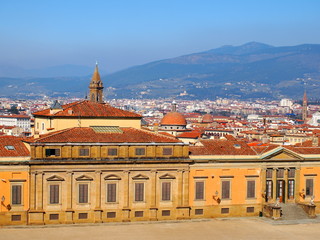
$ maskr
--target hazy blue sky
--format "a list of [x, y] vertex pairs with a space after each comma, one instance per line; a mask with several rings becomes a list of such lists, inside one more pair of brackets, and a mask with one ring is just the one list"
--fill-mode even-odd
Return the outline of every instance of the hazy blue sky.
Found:
[[109, 72], [152, 61], [215, 48], [225, 45], [239, 45], [252, 41], [257, 41], [277, 46], [288, 45], [296, 45], [304, 43], [320, 43], [320, 0], [197, 0], [191, 1], [183, 0], [66, 0], [0, 0], [0, 63], [32, 68], [65, 64], [78, 64], [92, 67], [97, 59], [101, 68]]

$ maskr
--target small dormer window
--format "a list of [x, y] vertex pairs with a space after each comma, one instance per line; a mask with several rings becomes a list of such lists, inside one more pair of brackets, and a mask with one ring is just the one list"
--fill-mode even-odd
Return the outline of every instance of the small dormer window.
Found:
[[15, 150], [14, 146], [10, 145], [6, 145], [5, 148], [8, 150]]

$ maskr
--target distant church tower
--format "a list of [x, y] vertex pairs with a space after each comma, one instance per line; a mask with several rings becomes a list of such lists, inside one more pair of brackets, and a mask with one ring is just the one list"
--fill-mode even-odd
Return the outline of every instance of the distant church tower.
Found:
[[307, 120], [307, 96], [306, 91], [304, 92], [303, 103], [302, 116], [302, 120], [305, 121]]
[[90, 101], [95, 102], [102, 103], [103, 101], [103, 84], [100, 78], [100, 76], [98, 70], [98, 64], [96, 63], [95, 71], [94, 71], [89, 87], [90, 91], [89, 93], [89, 97]]

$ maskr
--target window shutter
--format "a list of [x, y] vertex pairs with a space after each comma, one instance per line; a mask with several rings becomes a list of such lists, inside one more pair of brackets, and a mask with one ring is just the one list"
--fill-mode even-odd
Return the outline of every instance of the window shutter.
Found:
[[135, 201], [144, 201], [144, 183], [135, 183]]
[[111, 184], [107, 184], [107, 202], [116, 202], [116, 183], [109, 183]]
[[204, 182], [196, 182], [196, 194], [195, 198], [198, 200], [200, 200], [204, 199]]
[[23, 186], [19, 185], [13, 185], [12, 188], [12, 204], [21, 204], [21, 190], [22, 188], [21, 187]]
[[255, 181], [251, 180], [249, 181], [247, 181], [247, 198], [254, 198], [255, 196]]
[[79, 203], [88, 203], [88, 184], [79, 184]]
[[59, 203], [59, 185], [50, 185], [50, 204], [55, 204]]
[[170, 200], [171, 200], [171, 182], [163, 182], [162, 185], [162, 199], [163, 201]]
[[222, 199], [229, 199], [230, 197], [230, 181], [222, 181]]

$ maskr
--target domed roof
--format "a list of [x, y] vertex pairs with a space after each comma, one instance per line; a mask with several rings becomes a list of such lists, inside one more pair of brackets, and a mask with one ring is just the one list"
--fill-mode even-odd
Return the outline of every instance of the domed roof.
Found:
[[205, 114], [202, 118], [202, 122], [205, 123], [212, 123], [214, 119], [213, 118], [211, 114]]
[[184, 117], [181, 113], [175, 112], [169, 112], [163, 117], [160, 124], [163, 125], [187, 125], [187, 123]]

